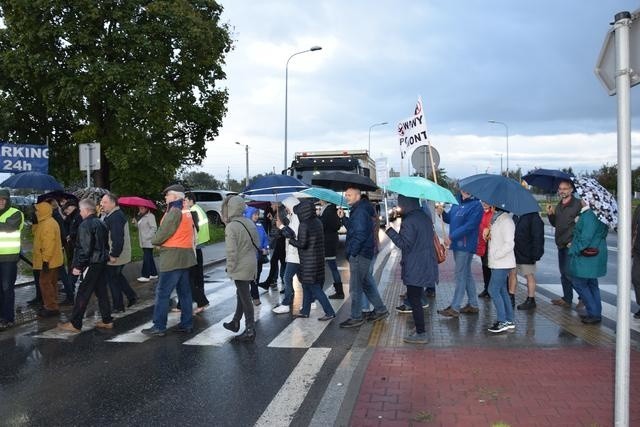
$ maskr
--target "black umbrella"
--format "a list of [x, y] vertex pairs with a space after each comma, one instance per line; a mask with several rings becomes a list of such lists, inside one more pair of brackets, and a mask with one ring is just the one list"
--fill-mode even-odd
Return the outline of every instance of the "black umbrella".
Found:
[[559, 170], [545, 169], [537, 169], [523, 176], [522, 179], [532, 186], [540, 188], [546, 191], [553, 192], [558, 190], [558, 187], [561, 182], [571, 182], [572, 175]]
[[76, 195], [58, 190], [47, 193], [43, 194], [37, 197], [37, 203], [51, 199], [60, 200], [62, 199], [79, 201]]
[[375, 183], [368, 177], [351, 172], [341, 171], [332, 171], [330, 172], [322, 172], [312, 177], [312, 184], [338, 191], [344, 191], [349, 188], [357, 188], [364, 191], [374, 191], [378, 189]]

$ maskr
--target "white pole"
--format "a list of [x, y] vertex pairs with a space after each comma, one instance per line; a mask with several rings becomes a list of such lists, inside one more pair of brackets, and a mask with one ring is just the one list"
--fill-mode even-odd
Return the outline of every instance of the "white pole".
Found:
[[92, 145], [90, 142], [88, 145], [87, 155], [88, 153], [87, 172], [86, 176], [87, 182], [87, 188], [90, 188], [90, 173], [91, 169], [92, 153]]
[[621, 12], [615, 15], [616, 79], [617, 107], [618, 105], [617, 120], [618, 176], [617, 180], [619, 213], [618, 230], [617, 234], [618, 238], [618, 271], [616, 341], [615, 407], [615, 426], [629, 426], [629, 418], [630, 328], [630, 296], [631, 270], [631, 163], [630, 98], [630, 40], [631, 14], [627, 12]]

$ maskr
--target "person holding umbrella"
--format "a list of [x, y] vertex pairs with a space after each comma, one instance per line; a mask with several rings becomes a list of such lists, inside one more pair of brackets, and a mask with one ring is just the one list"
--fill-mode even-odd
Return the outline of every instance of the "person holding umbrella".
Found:
[[550, 205], [547, 206], [547, 213], [549, 222], [555, 229], [555, 240], [558, 250], [558, 262], [563, 293], [563, 297], [551, 300], [553, 304], [562, 307], [571, 307], [573, 299], [573, 286], [572, 279], [568, 273], [569, 253], [569, 246], [572, 240], [574, 228], [576, 224], [576, 217], [580, 214], [581, 208], [581, 204], [579, 200], [572, 195], [573, 189], [573, 184], [569, 180], [564, 180], [559, 183], [557, 193], [560, 199], [555, 209]]
[[341, 226], [340, 219], [337, 214], [337, 210], [335, 205], [322, 200], [320, 200], [320, 214], [319, 216], [323, 226], [325, 251], [325, 261], [331, 272], [333, 279], [334, 293], [328, 297], [331, 299], [344, 299], [344, 294], [342, 280], [337, 267], [336, 258], [337, 246], [339, 238], [338, 231]]
[[431, 218], [420, 208], [419, 199], [399, 194], [398, 199], [398, 206], [402, 209], [403, 217], [399, 232], [391, 227], [386, 227], [386, 233], [393, 242], [402, 252], [402, 270], [401, 274], [402, 280], [407, 289], [406, 293], [411, 309], [415, 325], [416, 331], [404, 337], [404, 342], [415, 344], [424, 344], [428, 342], [425, 330], [425, 326], [422, 297], [426, 288], [434, 286], [438, 279], [437, 259], [433, 243], [434, 237], [434, 227]]
[[569, 264], [568, 272], [573, 280], [573, 285], [583, 301], [586, 311], [586, 315], [580, 315], [584, 324], [596, 324], [601, 322], [602, 316], [602, 306], [598, 281], [598, 277], [606, 276], [608, 254], [606, 239], [608, 232], [608, 227], [614, 227], [617, 223], [617, 204], [612, 195], [593, 178], [581, 178], [574, 181], [577, 194], [581, 197], [582, 206], [573, 233], [573, 237], [568, 246]]

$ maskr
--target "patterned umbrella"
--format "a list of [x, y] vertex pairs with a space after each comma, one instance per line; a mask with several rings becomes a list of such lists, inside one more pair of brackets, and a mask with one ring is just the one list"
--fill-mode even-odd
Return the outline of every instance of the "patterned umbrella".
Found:
[[614, 196], [603, 187], [593, 178], [572, 178], [576, 192], [580, 197], [583, 200], [587, 203], [589, 207], [600, 221], [609, 227], [614, 228], [618, 222], [618, 209], [617, 202]]

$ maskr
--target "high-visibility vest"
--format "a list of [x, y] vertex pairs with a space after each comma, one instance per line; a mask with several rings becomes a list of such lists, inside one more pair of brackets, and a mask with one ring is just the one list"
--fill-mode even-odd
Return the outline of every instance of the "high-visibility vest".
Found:
[[200, 245], [210, 240], [209, 227], [209, 223], [208, 218], [206, 214], [202, 208], [195, 203], [189, 210], [194, 211], [198, 214], [198, 225], [197, 244]]
[[19, 211], [21, 218], [21, 222], [18, 230], [10, 232], [0, 232], [0, 255], [12, 255], [20, 253], [21, 241], [21, 233], [24, 223], [24, 216], [20, 210], [11, 207], [0, 216], [0, 223], [5, 223], [7, 219]]
[[[170, 248], [194, 248], [194, 226], [192, 216], [190, 210], [182, 210], [182, 215], [180, 223], [175, 233], [160, 246]], [[162, 222], [164, 218], [160, 221]]]

